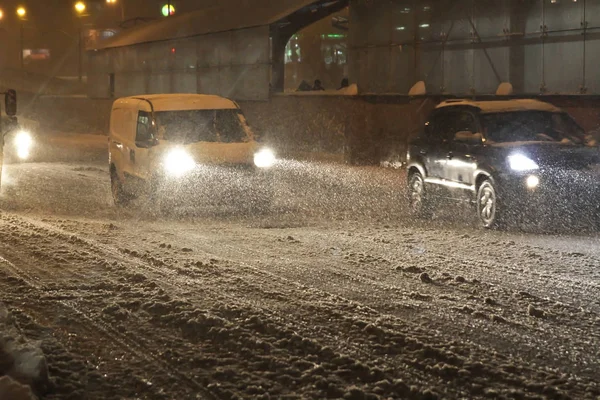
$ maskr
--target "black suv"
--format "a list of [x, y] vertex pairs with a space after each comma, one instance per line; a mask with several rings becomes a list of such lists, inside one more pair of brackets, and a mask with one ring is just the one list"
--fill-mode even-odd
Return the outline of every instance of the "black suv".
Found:
[[532, 100], [473, 101], [463, 100], [449, 100], [438, 105], [420, 133], [408, 146], [408, 185], [410, 209], [415, 215], [426, 216], [435, 211], [436, 199], [464, 200], [476, 206], [479, 221], [486, 228], [496, 227], [527, 211], [545, 210], [551, 214], [560, 212], [557, 205], [569, 210], [588, 211], [594, 217], [598, 216], [598, 190], [600, 178], [600, 154], [594, 140], [564, 111], [544, 102]]

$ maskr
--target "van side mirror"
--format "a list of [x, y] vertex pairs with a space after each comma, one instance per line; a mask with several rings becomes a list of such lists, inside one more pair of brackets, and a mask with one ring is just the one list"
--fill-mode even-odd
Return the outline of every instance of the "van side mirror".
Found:
[[151, 137], [144, 140], [136, 140], [136, 146], [140, 148], [149, 148], [158, 145], [159, 141], [155, 137]]
[[9, 89], [5, 94], [5, 111], [6, 115], [11, 116], [15, 116], [17, 113], [17, 94], [15, 90], [13, 89]]
[[479, 145], [483, 143], [483, 135], [480, 133], [475, 133], [468, 131], [460, 131], [455, 134], [454, 139], [455, 141], [471, 145]]

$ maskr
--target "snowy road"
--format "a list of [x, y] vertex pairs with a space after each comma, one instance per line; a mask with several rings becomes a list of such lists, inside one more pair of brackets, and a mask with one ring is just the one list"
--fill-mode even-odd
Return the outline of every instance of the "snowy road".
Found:
[[[277, 173], [278, 198], [273, 213], [257, 215], [230, 209], [201, 209], [184, 217], [158, 217], [141, 203], [126, 211], [111, 206], [107, 168], [102, 162], [105, 139], [91, 137], [55, 143], [55, 150], [35, 163], [7, 166], [0, 201], [0, 302], [6, 303], [26, 338], [41, 341], [54, 385], [40, 397], [46, 399], [345, 398], [349, 399], [524, 398], [600, 398], [600, 247], [596, 233], [552, 235], [512, 232], [483, 232], [454, 209], [427, 223], [408, 219], [404, 210], [402, 171], [286, 162]], [[73, 147], [81, 148], [83, 139], [87, 150], [74, 154]]]

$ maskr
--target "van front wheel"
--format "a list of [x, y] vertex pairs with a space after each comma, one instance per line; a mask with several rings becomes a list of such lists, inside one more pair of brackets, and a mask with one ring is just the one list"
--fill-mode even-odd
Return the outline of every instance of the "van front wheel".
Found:
[[129, 198], [125, 192], [122, 183], [119, 178], [115, 170], [111, 168], [111, 190], [114, 202], [116, 206], [126, 206], [129, 202]]

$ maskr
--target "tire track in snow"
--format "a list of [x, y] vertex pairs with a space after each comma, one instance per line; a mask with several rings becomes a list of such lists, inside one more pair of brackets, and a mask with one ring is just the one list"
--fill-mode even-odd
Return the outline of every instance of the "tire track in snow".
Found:
[[[196, 391], [202, 392], [201, 397], [195, 397], [199, 399], [212, 399], [213, 397], [202, 385], [193, 379], [179, 372], [178, 368], [165, 362], [158, 357], [152, 355], [152, 350], [141, 345], [138, 341], [120, 333], [106, 323], [92, 318], [85, 312], [81, 310], [79, 305], [72, 301], [55, 299], [54, 301], [59, 304], [72, 316], [74, 316], [81, 321], [83, 326], [91, 326], [90, 332], [99, 333], [109, 339], [109, 341], [137, 358], [157, 367], [160, 371], [169, 376], [177, 378], [180, 384], [184, 384]], [[3, 264], [13, 275], [32, 288], [39, 292], [45, 292], [50, 291], [46, 287], [35, 278], [5, 258], [0, 255], [0, 264]]]
[[[257, 274], [260, 276], [265, 276], [265, 271], [257, 269], [257, 268], [245, 263], [241, 263], [241, 264], [237, 261], [235, 261], [236, 264], [241, 265], [245, 267], [245, 269], [250, 269], [255, 271], [253, 272]], [[297, 286], [297, 283], [284, 278], [283, 277], [283, 281], [282, 280], [282, 278], [276, 275], [270, 274], [269, 276], [268, 272], [266, 275], [273, 279], [277, 279], [285, 283], [294, 285], [295, 283]], [[163, 270], [159, 270], [158, 272], [164, 272]], [[212, 253], [207, 253], [208, 255], [212, 254], [213, 255]], [[346, 301], [348, 300], [344, 299], [342, 299]], [[328, 294], [326, 295], [330, 295], [332, 294]]]

